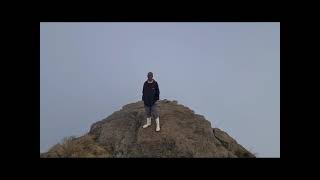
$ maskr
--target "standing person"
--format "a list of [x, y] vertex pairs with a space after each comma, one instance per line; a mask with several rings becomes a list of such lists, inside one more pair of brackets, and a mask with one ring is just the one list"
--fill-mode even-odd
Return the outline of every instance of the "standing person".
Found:
[[158, 84], [153, 78], [153, 73], [151, 72], [149, 72], [147, 76], [149, 78], [145, 82], [143, 86], [143, 94], [142, 99], [144, 102], [145, 111], [147, 119], [147, 123], [142, 127], [145, 128], [146, 128], [150, 126], [151, 124], [151, 116], [153, 115], [154, 119], [155, 117], [156, 125], [156, 130], [157, 132], [161, 130], [160, 129], [159, 115], [157, 111], [156, 103], [155, 103], [158, 99], [159, 101], [159, 95], [160, 93]]

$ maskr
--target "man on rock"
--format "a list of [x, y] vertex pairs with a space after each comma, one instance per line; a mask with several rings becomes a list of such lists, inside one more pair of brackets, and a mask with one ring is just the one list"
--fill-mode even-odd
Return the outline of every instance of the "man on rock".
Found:
[[149, 72], [147, 76], [148, 77], [147, 81], [144, 82], [143, 89], [143, 94], [142, 99], [144, 102], [145, 111], [147, 119], [147, 123], [142, 127], [145, 128], [146, 128], [150, 126], [151, 124], [151, 116], [153, 115], [154, 119], [155, 117], [156, 125], [156, 130], [157, 132], [161, 130], [160, 129], [159, 115], [157, 111], [156, 101], [159, 100], [159, 95], [160, 93], [158, 84], [153, 78], [153, 73], [151, 72]]

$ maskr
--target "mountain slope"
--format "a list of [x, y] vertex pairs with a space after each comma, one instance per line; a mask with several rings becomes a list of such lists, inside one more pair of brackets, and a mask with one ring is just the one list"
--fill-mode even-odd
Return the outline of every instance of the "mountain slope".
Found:
[[101, 121], [94, 123], [87, 134], [78, 138], [73, 138], [65, 140], [63, 144], [58, 144], [53, 147], [46, 153], [41, 154], [40, 157], [162, 157], [166, 158], [173, 157], [230, 157], [234, 158], [239, 157], [256, 157], [239, 144], [231, 137], [228, 134], [217, 128], [212, 128], [210, 122], [205, 119], [204, 116], [196, 114], [189, 108], [179, 104], [175, 101], [161, 100], [157, 102], [160, 119], [161, 132], [156, 132], [154, 119], [152, 119], [152, 125], [144, 130], [142, 127], [146, 122], [144, 111], [143, 101], [141, 101], [123, 106], [121, 110], [115, 112]]

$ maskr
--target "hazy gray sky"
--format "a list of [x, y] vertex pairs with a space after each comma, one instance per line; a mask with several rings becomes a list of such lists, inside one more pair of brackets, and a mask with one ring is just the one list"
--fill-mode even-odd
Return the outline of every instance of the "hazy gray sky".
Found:
[[258, 153], [258, 157], [280, 157], [280, 23], [40, 23], [40, 152], [45, 151], [64, 137], [74, 135], [78, 136], [88, 132], [91, 124], [106, 117], [126, 104], [141, 100], [143, 83], [146, 79], [147, 72], [152, 71], [160, 87], [160, 99], [176, 100], [180, 103], [189, 107], [197, 113], [205, 116], [207, 120], [211, 121], [212, 126], [220, 128], [225, 131], [245, 147], [253, 152]]

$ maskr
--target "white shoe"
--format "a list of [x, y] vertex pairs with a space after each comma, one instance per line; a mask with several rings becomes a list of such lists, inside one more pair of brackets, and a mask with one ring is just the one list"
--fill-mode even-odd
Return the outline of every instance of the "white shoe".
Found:
[[150, 126], [151, 124], [151, 117], [149, 118], [147, 118], [147, 124], [144, 125], [143, 128], [146, 128]]
[[160, 126], [159, 117], [157, 117], [156, 120], [156, 130], [157, 132], [160, 131]]

